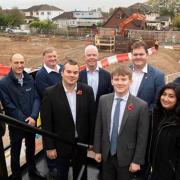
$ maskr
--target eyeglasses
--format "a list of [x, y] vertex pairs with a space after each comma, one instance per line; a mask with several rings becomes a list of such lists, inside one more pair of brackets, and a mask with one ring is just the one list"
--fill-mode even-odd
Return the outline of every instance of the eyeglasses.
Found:
[[144, 56], [146, 54], [142, 53], [138, 53], [140, 54], [136, 53], [131, 55], [136, 56]]

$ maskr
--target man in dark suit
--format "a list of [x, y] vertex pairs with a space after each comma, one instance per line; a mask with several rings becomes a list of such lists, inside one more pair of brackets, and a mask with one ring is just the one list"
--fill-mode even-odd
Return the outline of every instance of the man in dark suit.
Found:
[[[87, 149], [85, 149], [76, 145], [76, 142], [79, 142], [91, 145], [93, 140], [94, 122], [95, 115], [94, 114], [94, 101], [93, 92], [92, 88], [84, 84], [78, 83], [77, 82], [79, 75], [79, 67], [77, 63], [72, 60], [68, 60], [64, 65], [61, 73], [62, 79], [57, 85], [47, 88], [45, 91], [44, 97], [42, 101], [41, 110], [42, 128], [48, 131], [52, 132], [56, 134], [64, 140], [73, 144], [68, 144], [64, 142], [58, 142], [52, 139], [44, 137], [44, 146], [46, 150], [47, 156], [51, 159], [56, 159], [57, 164], [58, 174], [56, 178], [58, 180], [67, 180], [70, 162], [72, 159], [73, 171], [73, 179], [76, 180], [81, 169], [82, 165], [86, 165]], [[86, 169], [81, 179], [87, 179], [87, 173]]]
[[165, 81], [164, 74], [158, 69], [152, 66], [147, 63], [148, 57], [148, 50], [147, 45], [145, 42], [141, 41], [136, 41], [132, 46], [132, 65], [130, 65], [130, 69], [131, 68], [133, 72], [132, 79], [133, 80], [132, 84], [130, 88], [130, 91], [133, 95], [138, 97], [147, 102], [150, 110], [151, 110], [155, 102], [158, 93], [161, 88], [165, 85]]
[[103, 161], [103, 165], [102, 172], [103, 180], [131, 180], [131, 174], [140, 170], [140, 165], [144, 163], [145, 154], [147, 142], [149, 123], [148, 108], [147, 103], [140, 99], [134, 96], [129, 93], [129, 87], [132, 81], [132, 74], [129, 68], [122, 65], [113, 71], [111, 75], [112, 79], [112, 84], [114, 88], [115, 93], [110, 94], [101, 96], [99, 104], [96, 122], [94, 142], [95, 158], [96, 161], [99, 162]]
[[110, 74], [109, 72], [97, 66], [99, 65], [97, 64], [98, 58], [98, 50], [96, 46], [92, 45], [88, 45], [85, 49], [85, 55], [86, 69], [81, 71], [79, 77], [79, 82], [83, 82], [83, 83], [87, 84], [93, 88], [94, 96], [96, 103], [96, 108], [97, 108], [100, 96], [106, 94], [111, 93], [113, 90], [111, 83], [111, 79]]

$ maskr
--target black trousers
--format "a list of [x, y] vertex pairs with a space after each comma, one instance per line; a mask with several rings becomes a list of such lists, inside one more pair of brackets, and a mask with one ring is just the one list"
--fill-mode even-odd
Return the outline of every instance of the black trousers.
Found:
[[24, 131], [22, 131], [12, 127], [9, 127], [9, 131], [11, 147], [11, 152], [10, 150], [11, 158], [11, 165], [12, 175], [12, 179], [21, 179], [20, 162], [20, 155], [22, 143], [23, 138], [25, 138], [25, 144], [26, 148], [25, 152], [26, 156], [26, 160], [28, 169], [29, 172], [33, 172], [36, 168], [35, 167], [35, 160], [34, 156], [35, 152], [35, 135], [32, 133], [28, 133]]
[[[73, 172], [73, 180], [77, 180], [80, 174], [82, 175], [81, 178], [79, 179], [83, 180], [87, 180], [87, 149], [82, 147], [76, 146], [74, 146], [74, 151], [72, 155], [72, 158], [67, 158], [61, 157], [60, 149], [57, 153], [58, 153], [58, 155], [56, 161], [57, 167], [57, 171], [58, 169], [56, 180], [68, 180], [68, 176], [70, 164], [72, 164]], [[82, 174], [81, 173], [82, 171]]]
[[108, 155], [110, 156], [108, 158], [104, 163], [103, 161], [102, 168], [102, 179], [105, 180], [132, 180], [132, 176], [130, 172], [129, 171], [129, 166], [121, 167], [119, 167], [118, 162], [117, 155], [113, 156]]

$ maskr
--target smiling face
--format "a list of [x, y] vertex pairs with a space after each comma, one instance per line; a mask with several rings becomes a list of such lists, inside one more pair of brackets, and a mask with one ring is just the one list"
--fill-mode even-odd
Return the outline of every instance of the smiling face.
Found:
[[44, 64], [48, 67], [52, 69], [56, 68], [57, 62], [57, 52], [55, 51], [51, 51], [53, 52], [46, 53], [44, 54], [43, 59]]
[[114, 87], [114, 90], [118, 96], [121, 96], [119, 97], [126, 95], [128, 93], [130, 85], [131, 85], [132, 81], [129, 77], [128, 75], [115, 75], [117, 74], [113, 75], [111, 82], [113, 87]]
[[85, 60], [86, 64], [90, 71], [91, 70], [95, 70], [97, 66], [98, 55], [98, 51], [96, 47], [92, 45], [89, 45], [85, 50]]
[[160, 100], [162, 107], [166, 109], [170, 109], [174, 108], [177, 102], [177, 98], [175, 94], [175, 91], [172, 89], [165, 89], [160, 98]]
[[76, 85], [77, 81], [79, 77], [79, 67], [76, 63], [76, 65], [72, 65], [68, 63], [64, 65], [64, 68], [62, 72], [61, 73], [63, 82], [66, 86], [70, 87]]
[[24, 57], [20, 54], [14, 54], [11, 58], [11, 67], [13, 72], [16, 77], [20, 77], [22, 74], [24, 69], [25, 63]]
[[147, 62], [147, 57], [148, 57], [146, 52], [144, 48], [145, 47], [139, 47], [141, 48], [136, 48], [132, 50], [132, 63], [134, 64], [134, 68], [137, 69], [143, 69], [143, 68]]

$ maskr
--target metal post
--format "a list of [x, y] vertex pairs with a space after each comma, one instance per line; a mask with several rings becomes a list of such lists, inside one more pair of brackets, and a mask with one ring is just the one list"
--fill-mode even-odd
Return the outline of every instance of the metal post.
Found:
[[0, 137], [0, 179], [3, 180], [8, 180], [8, 176], [6, 164], [4, 152], [3, 141], [2, 142], [2, 137]]

